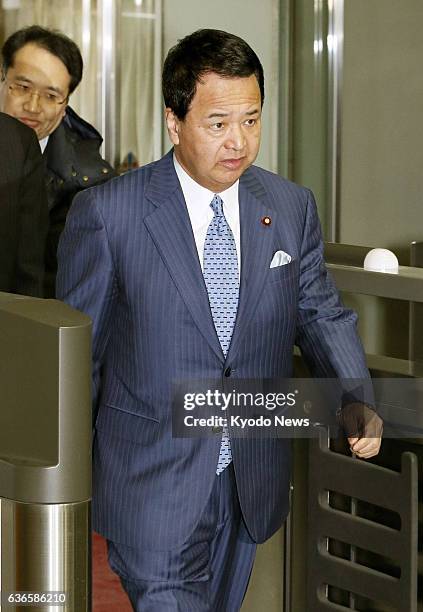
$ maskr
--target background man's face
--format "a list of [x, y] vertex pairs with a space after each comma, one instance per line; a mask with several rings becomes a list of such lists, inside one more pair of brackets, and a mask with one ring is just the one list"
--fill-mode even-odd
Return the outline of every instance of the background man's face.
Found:
[[[66, 99], [69, 93], [70, 76], [68, 70], [60, 59], [46, 50], [34, 44], [27, 44], [15, 53], [13, 64], [7, 72], [4, 84], [3, 101], [3, 111], [31, 127], [36, 133], [39, 140], [44, 138], [55, 130], [64, 116], [66, 107], [66, 100], [61, 104], [57, 103]], [[18, 84], [19, 90], [19, 95], [13, 95], [9, 87]], [[32, 95], [21, 95], [20, 89], [27, 88], [33, 91]], [[46, 96], [56, 99], [58, 102], [47, 102]]]
[[260, 143], [261, 121], [261, 97], [258, 83], [255, 75], [244, 78], [223, 78], [213, 72], [203, 76], [199, 82], [189, 110], [184, 120], [179, 120], [170, 109], [166, 109], [166, 117], [169, 135], [175, 147], [175, 152], [178, 160], [191, 177], [202, 186], [216, 193], [223, 191], [232, 185], [254, 161], [258, 153]]

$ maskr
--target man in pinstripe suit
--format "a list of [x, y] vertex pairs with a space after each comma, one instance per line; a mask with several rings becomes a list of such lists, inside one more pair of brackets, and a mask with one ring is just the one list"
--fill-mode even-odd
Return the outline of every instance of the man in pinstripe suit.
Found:
[[[95, 413], [93, 513], [95, 528], [108, 539], [110, 564], [119, 575], [136, 611], [239, 611], [252, 567], [257, 542], [263, 542], [278, 529], [287, 515], [291, 457], [287, 439], [230, 439], [229, 458], [221, 472], [222, 430], [204, 438], [173, 438], [171, 424], [172, 382], [186, 379], [271, 378], [291, 375], [293, 345], [297, 342], [316, 376], [368, 378], [364, 355], [356, 331], [356, 315], [342, 307], [335, 288], [323, 265], [321, 237], [313, 195], [304, 189], [252, 165], [259, 149], [261, 112], [264, 96], [263, 70], [255, 53], [242, 39], [218, 30], [201, 30], [181, 40], [168, 54], [162, 75], [168, 133], [175, 148], [159, 161], [76, 196], [59, 249], [58, 296], [92, 316], [94, 325], [94, 379]], [[228, 349], [223, 348], [205, 272], [210, 227], [217, 214], [223, 219], [235, 254], [232, 269], [238, 269], [239, 293], [237, 311]], [[378, 452], [380, 439], [364, 435], [348, 439], [357, 456], [368, 457]], [[216, 201], [224, 204], [222, 210], [210, 209]]]

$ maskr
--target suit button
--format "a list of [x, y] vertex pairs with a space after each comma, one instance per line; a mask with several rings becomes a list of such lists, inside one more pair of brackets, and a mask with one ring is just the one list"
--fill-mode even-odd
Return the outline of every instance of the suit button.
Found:
[[227, 367], [224, 372], [224, 376], [226, 377], [230, 377], [231, 375], [231, 367]]
[[223, 433], [223, 427], [215, 426], [211, 428], [213, 433], [216, 434]]

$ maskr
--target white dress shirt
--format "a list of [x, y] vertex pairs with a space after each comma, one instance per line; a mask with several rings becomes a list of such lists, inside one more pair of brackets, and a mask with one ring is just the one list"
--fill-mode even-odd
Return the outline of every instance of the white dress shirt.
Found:
[[46, 147], [49, 139], [49, 135], [44, 138], [40, 140], [39, 139], [39, 143], [41, 150], [41, 152], [44, 153]]
[[[204, 246], [207, 230], [214, 214], [210, 205], [215, 195], [215, 193], [203, 187], [194, 180], [188, 174], [182, 167], [174, 154], [173, 158], [175, 169], [182, 188], [190, 219], [199, 258], [202, 269], [203, 269], [203, 262]], [[241, 261], [240, 252], [240, 232], [239, 209], [239, 179], [232, 186], [218, 194], [221, 198], [223, 202], [223, 211], [226, 219], [232, 231], [234, 238], [236, 247], [238, 262], [238, 273], [240, 274]]]

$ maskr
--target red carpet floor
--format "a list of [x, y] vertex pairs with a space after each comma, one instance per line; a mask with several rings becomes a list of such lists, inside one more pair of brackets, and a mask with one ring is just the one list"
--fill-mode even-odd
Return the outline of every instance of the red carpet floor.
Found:
[[92, 540], [93, 578], [93, 612], [132, 612], [132, 608], [128, 599], [121, 586], [119, 579], [110, 569], [107, 560], [107, 549], [105, 540], [94, 532]]

